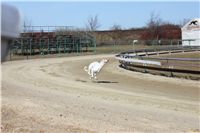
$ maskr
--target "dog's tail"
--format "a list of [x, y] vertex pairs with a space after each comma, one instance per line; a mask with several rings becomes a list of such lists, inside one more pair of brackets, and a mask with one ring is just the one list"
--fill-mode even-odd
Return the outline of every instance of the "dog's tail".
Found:
[[84, 69], [87, 73], [88, 72], [88, 68], [89, 67], [85, 66]]

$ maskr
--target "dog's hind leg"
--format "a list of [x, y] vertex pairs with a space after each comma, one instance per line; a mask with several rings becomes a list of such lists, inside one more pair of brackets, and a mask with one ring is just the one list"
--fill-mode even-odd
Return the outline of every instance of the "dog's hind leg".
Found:
[[94, 78], [94, 73], [95, 75], [94, 71], [91, 71], [91, 77]]
[[95, 71], [94, 75], [94, 79], [97, 80], [97, 73]]

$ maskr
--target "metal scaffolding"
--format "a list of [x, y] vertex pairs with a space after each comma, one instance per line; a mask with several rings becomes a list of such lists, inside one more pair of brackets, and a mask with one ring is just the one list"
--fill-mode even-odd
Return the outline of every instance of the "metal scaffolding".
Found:
[[47, 54], [66, 53], [70, 53], [74, 52], [78, 53], [82, 52], [95, 51], [96, 47], [96, 43], [95, 38], [92, 34], [86, 31], [74, 28], [75, 27], [54, 26], [33, 26], [29, 27], [24, 27], [24, 30], [20, 37], [13, 41], [12, 46], [12, 50], [14, 54], [24, 55]]

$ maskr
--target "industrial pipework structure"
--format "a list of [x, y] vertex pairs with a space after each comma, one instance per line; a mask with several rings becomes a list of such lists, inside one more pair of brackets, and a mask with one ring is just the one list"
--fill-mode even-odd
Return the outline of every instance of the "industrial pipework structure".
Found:
[[13, 41], [11, 49], [13, 54], [22, 55], [30, 55], [43, 54], [41, 55], [47, 54], [66, 53], [70, 53], [74, 52], [78, 53], [83, 52], [91, 52], [96, 50], [96, 44], [95, 37], [89, 32], [82, 30], [77, 29], [73, 27], [61, 26], [25, 26], [23, 32], [19, 38], [17, 38]]

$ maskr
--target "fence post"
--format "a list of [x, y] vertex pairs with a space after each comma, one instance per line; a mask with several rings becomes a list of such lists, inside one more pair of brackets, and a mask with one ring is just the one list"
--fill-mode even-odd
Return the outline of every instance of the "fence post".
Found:
[[76, 52], [78, 56], [78, 43], [76, 43]]
[[82, 38], [80, 36], [80, 44], [79, 49], [79, 53], [82, 53]]
[[96, 55], [96, 46], [97, 48], [96, 43], [96, 38], [94, 36], [93, 40], [94, 46], [94, 51]]
[[23, 54], [23, 50], [24, 52], [23, 47], [23, 42], [22, 37], [20, 41], [21, 41], [21, 54]]
[[170, 44], [172, 47], [172, 40], [170, 40]]
[[27, 59], [28, 61], [28, 54], [26, 49]]
[[116, 51], [116, 41], [114, 41], [114, 54]]
[[12, 52], [12, 48], [9, 53], [10, 53], [10, 61], [12, 61], [11, 55], [12, 57], [11, 53], [12, 54], [11, 50]]

